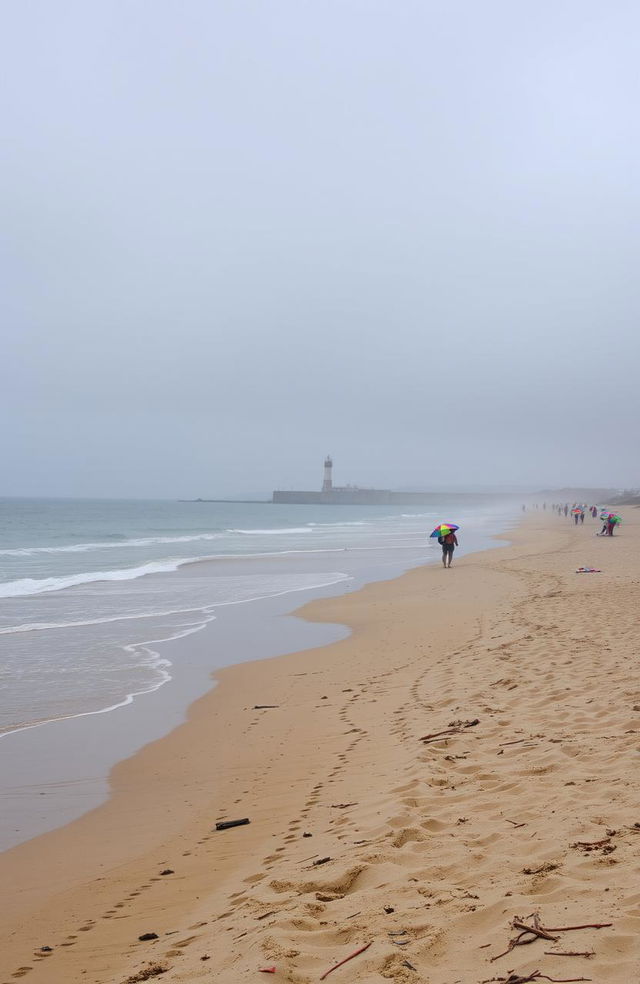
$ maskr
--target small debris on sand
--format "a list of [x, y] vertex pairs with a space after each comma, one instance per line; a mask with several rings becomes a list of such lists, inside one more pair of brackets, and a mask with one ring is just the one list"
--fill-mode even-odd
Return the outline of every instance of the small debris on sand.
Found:
[[168, 966], [157, 963], [149, 964], [139, 972], [127, 978], [124, 984], [138, 984], [165, 973], [170, 969]]

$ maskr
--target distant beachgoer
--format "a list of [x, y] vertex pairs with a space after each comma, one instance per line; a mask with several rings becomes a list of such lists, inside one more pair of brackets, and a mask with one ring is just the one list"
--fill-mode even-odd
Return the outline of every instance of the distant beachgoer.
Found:
[[526, 510], [526, 506], [524, 503], [522, 506], [522, 511], [525, 512]]
[[565, 518], [568, 514], [568, 506], [566, 503], [564, 506], [564, 512]]
[[580, 514], [579, 511], [574, 511], [574, 521], [575, 525], [578, 525], [579, 519]]
[[458, 543], [455, 533], [452, 531], [440, 538], [440, 540], [442, 547], [442, 561], [444, 568], [449, 567], [450, 569], [454, 550]]
[[609, 517], [607, 520], [607, 535], [609, 536], [613, 536], [614, 527], [615, 525], [612, 518]]
[[583, 508], [580, 513], [580, 520], [581, 524], [583, 524], [585, 519], [585, 513]]

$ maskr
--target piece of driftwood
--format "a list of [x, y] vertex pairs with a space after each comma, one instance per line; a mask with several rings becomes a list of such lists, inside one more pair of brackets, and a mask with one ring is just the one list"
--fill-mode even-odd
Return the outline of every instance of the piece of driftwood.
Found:
[[500, 982], [500, 984], [528, 984], [540, 980], [545, 980], [559, 984], [574, 984], [574, 982], [582, 982], [591, 981], [592, 979], [583, 977], [567, 979], [563, 979], [553, 978], [536, 970], [530, 974], [523, 976], [518, 974], [512, 973], [507, 977], [492, 978], [482, 984], [490, 984], [490, 982]]
[[249, 818], [243, 818], [238, 820], [217, 822], [214, 828], [218, 831], [224, 830], [232, 828], [249, 824], [250, 822]]
[[[611, 927], [612, 923], [583, 924], [574, 926], [552, 927], [545, 927], [541, 925], [539, 914], [537, 912], [528, 917], [529, 924], [519, 917], [515, 917], [512, 922], [512, 927], [520, 931], [517, 936], [511, 939], [506, 950], [491, 958], [491, 963], [508, 954], [517, 946], [530, 944], [541, 938], [557, 943], [558, 937], [551, 934], [590, 928], [597, 929]], [[538, 976], [545, 977], [538, 972]], [[514, 984], [507, 978], [510, 984]]]
[[272, 709], [279, 708], [280, 705], [254, 705], [254, 709]]
[[320, 981], [324, 980], [327, 976], [344, 964], [351, 960], [366, 950], [371, 946], [371, 942], [369, 942], [336, 964], [328, 970], [320, 977]]
[[536, 868], [526, 867], [521, 871], [525, 874], [532, 875], [551, 872], [558, 869], [560, 865], [554, 862], [545, 862]]
[[555, 927], [549, 928], [548, 932], [562, 932], [592, 928], [596, 929], [613, 927], [613, 923], [609, 922], [610, 923], [603, 923], [587, 924], [571, 926]]
[[590, 842], [584, 842], [578, 841], [571, 844], [570, 846], [574, 848], [578, 848], [588, 852], [600, 849], [603, 849], [610, 845], [610, 837], [606, 837], [599, 840]]
[[479, 724], [479, 719], [478, 718], [468, 721], [452, 722], [446, 730], [422, 736], [419, 740], [423, 742], [429, 742], [443, 738], [452, 735], [460, 734], [466, 729], [473, 727]]
[[538, 913], [534, 913], [529, 917], [532, 922], [531, 926], [523, 922], [519, 917], [515, 917], [512, 922], [512, 927], [520, 930], [519, 934], [509, 941], [507, 949], [501, 953], [491, 958], [491, 962], [497, 960], [511, 952], [516, 946], [532, 944], [537, 938], [544, 938], [556, 943], [557, 937], [550, 936], [550, 933], [541, 926]]
[[550, 932], [541, 926], [538, 914], [534, 914], [533, 919], [533, 924], [531, 927], [518, 919], [514, 919], [512, 924], [514, 928], [519, 929], [524, 932], [533, 934], [537, 937], [555, 941], [555, 938], [551, 936]]
[[549, 955], [567, 957], [577, 957], [577, 956], [589, 958], [593, 957], [596, 951], [592, 950], [590, 951], [544, 951], [545, 955]]

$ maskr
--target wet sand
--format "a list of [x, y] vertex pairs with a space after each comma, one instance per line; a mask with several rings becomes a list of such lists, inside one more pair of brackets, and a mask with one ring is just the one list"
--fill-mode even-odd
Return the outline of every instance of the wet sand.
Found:
[[[427, 567], [339, 598], [314, 602], [302, 611], [308, 619], [349, 625], [351, 636], [330, 646], [221, 670], [217, 689], [194, 704], [187, 723], [114, 768], [110, 801], [77, 821], [0, 855], [4, 897], [0, 982], [121, 982], [139, 980], [235, 982], [264, 979], [259, 968], [276, 967], [270, 979], [310, 983], [362, 946], [372, 945], [331, 974], [331, 981], [421, 981], [468, 984], [533, 974], [627, 984], [640, 973], [639, 826], [640, 683], [636, 679], [638, 596], [640, 592], [640, 514], [628, 508], [619, 537], [595, 538], [596, 522], [578, 528], [548, 513], [535, 513], [510, 538], [512, 546], [465, 557], [449, 571]], [[550, 935], [501, 955], [518, 934], [511, 921], [536, 914]], [[250, 825], [215, 832], [216, 821], [247, 817]], [[597, 923], [612, 926], [563, 931], [555, 928]], [[582, 564], [602, 568], [601, 574], [577, 575]]]

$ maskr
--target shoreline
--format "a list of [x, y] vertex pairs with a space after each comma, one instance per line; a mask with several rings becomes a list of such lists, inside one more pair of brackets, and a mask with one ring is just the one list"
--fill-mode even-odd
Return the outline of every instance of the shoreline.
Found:
[[[298, 612], [303, 618], [350, 625], [350, 637], [318, 649], [230, 667], [217, 673], [220, 685], [192, 706], [188, 722], [113, 769], [111, 800], [78, 821], [3, 854], [0, 863], [5, 883], [17, 884], [2, 957], [10, 977], [26, 966], [32, 981], [122, 980], [153, 958], [169, 964], [165, 980], [195, 980], [217, 971], [229, 982], [253, 975], [259, 960], [274, 962], [288, 975], [279, 979], [307, 981], [343, 954], [349, 941], [396, 927], [394, 920], [372, 908], [375, 883], [381, 882], [415, 936], [405, 882], [410, 870], [431, 886], [450, 884], [449, 866], [427, 858], [432, 839], [448, 847], [467, 827], [436, 817], [450, 793], [454, 812], [478, 811], [478, 791], [467, 789], [522, 750], [496, 760], [494, 746], [482, 769], [442, 762], [442, 751], [459, 743], [448, 739], [425, 751], [418, 736], [478, 709], [479, 696], [470, 701], [468, 688], [494, 686], [507, 709], [483, 704], [477, 714], [483, 727], [507, 729], [509, 715], [525, 723], [518, 693], [487, 676], [487, 661], [502, 660], [514, 643], [508, 620], [527, 606], [560, 606], [567, 574], [554, 571], [588, 542], [550, 517], [537, 516], [509, 536], [514, 545], [467, 556], [445, 574], [434, 564], [332, 599], [312, 602]], [[616, 541], [629, 573], [572, 579], [567, 585], [587, 598], [612, 588], [619, 593], [636, 571], [633, 540], [639, 530], [630, 523]], [[222, 834], [210, 832], [216, 820], [237, 815], [250, 816], [251, 826]], [[387, 940], [382, 975], [409, 981], [392, 947]], [[319, 875], [303, 874], [302, 859], [316, 851], [334, 858]], [[374, 948], [349, 979], [379, 979]], [[465, 758], [483, 754], [477, 733], [470, 731], [460, 741]], [[495, 839], [483, 832], [473, 852], [481, 869]], [[471, 929], [477, 919], [462, 917], [456, 891], [443, 909]], [[507, 850], [517, 853], [520, 842], [501, 820]], [[598, 540], [589, 539], [590, 562], [605, 554]], [[454, 882], [471, 880], [467, 853]], [[230, 941], [236, 931], [248, 939], [242, 955]], [[441, 933], [431, 945], [440, 961], [446, 951]], [[506, 786], [493, 809], [513, 805]], [[136, 938], [146, 931], [158, 932], [159, 940], [142, 944]], [[162, 937], [175, 931], [182, 934], [176, 945]], [[280, 704], [278, 709], [258, 711], [255, 704]], [[496, 933], [504, 938], [504, 917], [498, 917]], [[456, 772], [460, 791], [445, 776]], [[315, 840], [301, 840], [308, 826]], [[394, 881], [400, 863], [402, 887]], [[368, 919], [357, 918], [362, 904]]]
[[[121, 761], [134, 755], [147, 744], [166, 735], [186, 719], [191, 704], [216, 686], [216, 674], [224, 667], [256, 658], [265, 659], [330, 644], [349, 632], [347, 628], [310, 622], [296, 617], [304, 591], [304, 605], [311, 599], [341, 597], [367, 584], [437, 561], [439, 554], [424, 542], [415, 556], [402, 560], [401, 552], [392, 559], [354, 560], [357, 551], [349, 552], [348, 574], [318, 571], [319, 584], [217, 605], [207, 610], [200, 625], [178, 632], [175, 637], [134, 644], [134, 649], [153, 649], [156, 663], [162, 666], [165, 679], [108, 707], [76, 713], [23, 726], [0, 734], [0, 793], [5, 804], [0, 827], [0, 852], [73, 821], [109, 798], [109, 772]], [[471, 544], [461, 554], [491, 545], [491, 537], [475, 531], [467, 537]], [[197, 577], [210, 561], [199, 560], [184, 570], [184, 577]], [[272, 571], [290, 562], [282, 557], [263, 559]], [[506, 530], [513, 521], [506, 515], [500, 525]], [[232, 562], [243, 566], [247, 558], [233, 557]], [[331, 554], [345, 555], [343, 550], [331, 550]]]

